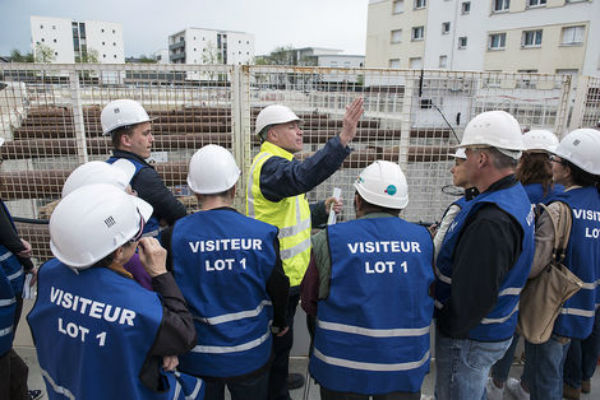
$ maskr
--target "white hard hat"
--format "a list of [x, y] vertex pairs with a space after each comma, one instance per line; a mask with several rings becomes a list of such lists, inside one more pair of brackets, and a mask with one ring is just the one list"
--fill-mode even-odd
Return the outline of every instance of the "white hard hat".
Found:
[[554, 151], [558, 145], [559, 141], [557, 137], [551, 132], [547, 130], [530, 130], [523, 135], [523, 140], [525, 149], [523, 150], [530, 152], [546, 152], [550, 153]]
[[456, 153], [452, 153], [448, 155], [450, 156], [459, 159], [467, 159], [465, 148], [457, 148], [455, 152]]
[[511, 115], [504, 111], [489, 111], [478, 114], [466, 126], [461, 143], [458, 147], [468, 147], [487, 146], [496, 148], [504, 154], [513, 158], [518, 159], [524, 149], [521, 129], [516, 119]]
[[354, 187], [363, 199], [372, 204], [387, 208], [396, 209], [404, 209], [408, 204], [408, 185], [404, 174], [398, 164], [388, 161], [378, 160], [366, 167], [360, 174], [354, 184]]
[[152, 214], [153, 209], [151, 205], [138, 197], [132, 196], [112, 185], [104, 184], [92, 184], [80, 187], [62, 199], [52, 213], [49, 224], [50, 238], [50, 248], [54, 256], [63, 263], [71, 267], [81, 269], [91, 266], [113, 252], [142, 231], [144, 223]]
[[103, 183], [113, 185], [122, 190], [125, 190], [129, 184], [135, 172], [135, 165], [127, 159], [118, 159], [112, 164], [100, 161], [91, 161], [81, 165], [74, 170], [65, 181], [62, 191], [62, 197], [66, 196], [73, 191], [84, 185]]
[[146, 111], [137, 101], [126, 99], [113, 100], [105, 106], [101, 113], [101, 123], [103, 132], [102, 135], [109, 135], [114, 130], [121, 127], [139, 124], [140, 123], [151, 121]]
[[194, 192], [200, 194], [214, 194], [223, 192], [233, 187], [238, 180], [241, 172], [237, 165], [235, 160], [230, 152], [221, 146], [211, 144], [203, 147], [194, 153], [190, 161], [187, 182], [190, 189]]
[[262, 109], [259, 113], [256, 119], [255, 130], [255, 135], [260, 135], [262, 130], [266, 127], [270, 125], [279, 124], [295, 121], [299, 121], [300, 119], [291, 109], [282, 105], [276, 104], [274, 105], [270, 105]]
[[555, 151], [553, 153], [577, 166], [586, 172], [595, 175], [600, 175], [600, 131], [593, 129], [588, 128], [584, 129], [577, 129], [571, 132], [561, 140]]

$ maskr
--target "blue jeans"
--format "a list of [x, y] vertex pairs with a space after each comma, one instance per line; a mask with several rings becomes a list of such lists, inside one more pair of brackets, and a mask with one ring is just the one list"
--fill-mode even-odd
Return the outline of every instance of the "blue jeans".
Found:
[[512, 337], [501, 342], [483, 342], [467, 339], [454, 339], [446, 336], [437, 329], [436, 335], [435, 354], [436, 360], [435, 399], [440, 400], [449, 400], [480, 399], [485, 400], [485, 386], [491, 366], [503, 356], [512, 342]]
[[504, 382], [508, 379], [509, 373], [511, 367], [513, 362], [516, 349], [520, 336], [519, 334], [515, 333], [513, 337], [513, 340], [510, 346], [507, 350], [503, 357], [494, 364], [491, 369], [491, 375], [494, 380], [498, 382]]
[[525, 351], [526, 359], [522, 379], [525, 383], [530, 393], [530, 400], [562, 400], [563, 386], [563, 367], [570, 342], [569, 338], [559, 337], [553, 334], [547, 342], [540, 344], [531, 344], [525, 340]]
[[564, 366], [564, 382], [574, 388], [580, 388], [582, 381], [591, 379], [594, 374], [596, 367], [598, 358], [600, 355], [600, 308], [596, 311], [594, 324], [592, 332], [589, 337], [583, 340], [573, 339], [569, 348]]
[[268, 396], [268, 385], [269, 379], [268, 370], [265, 370], [263, 373], [244, 380], [229, 380], [226, 378], [215, 381], [205, 381], [205, 400], [225, 400], [224, 388], [227, 387], [231, 395], [231, 400], [266, 400]]

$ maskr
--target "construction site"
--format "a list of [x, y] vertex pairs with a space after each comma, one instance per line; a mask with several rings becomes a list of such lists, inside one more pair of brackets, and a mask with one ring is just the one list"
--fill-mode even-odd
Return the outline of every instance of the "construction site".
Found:
[[[307, 195], [310, 202], [330, 197], [334, 188], [341, 188], [344, 207], [337, 221], [353, 219], [353, 183], [360, 171], [374, 161], [382, 159], [397, 162], [406, 174], [409, 190], [409, 205], [400, 215], [407, 220], [427, 225], [440, 219], [444, 210], [462, 192], [452, 186], [453, 147], [459, 143], [466, 125], [478, 112], [504, 110], [515, 116], [523, 130], [548, 129], [560, 138], [573, 129], [598, 126], [600, 119], [600, 78], [583, 76], [388, 69], [343, 69], [316, 67], [173, 65], [98, 65], [0, 64], [0, 137], [6, 140], [0, 151], [0, 195], [15, 219], [20, 236], [31, 243], [37, 267], [53, 256], [49, 248], [48, 219], [60, 196], [64, 181], [76, 166], [91, 160], [106, 160], [111, 154], [110, 138], [101, 135], [100, 112], [109, 101], [124, 98], [133, 99], [141, 103], [152, 119], [153, 144], [151, 161], [166, 184], [191, 213], [199, 208], [186, 183], [189, 159], [195, 151], [207, 144], [217, 144], [231, 150], [242, 172], [236, 202], [237, 209], [243, 212], [244, 198], [250, 164], [259, 150], [259, 141], [255, 134], [254, 121], [260, 109], [270, 104], [281, 103], [293, 109], [303, 121], [304, 149], [297, 158], [307, 157], [340, 131], [345, 108], [356, 97], [364, 97], [365, 113], [359, 122], [357, 135], [351, 144], [353, 151], [339, 171]], [[305, 358], [306, 343], [301, 339], [294, 344], [293, 354]], [[28, 334], [21, 332], [15, 343], [17, 347], [30, 345]], [[28, 329], [23, 322], [18, 330]]]

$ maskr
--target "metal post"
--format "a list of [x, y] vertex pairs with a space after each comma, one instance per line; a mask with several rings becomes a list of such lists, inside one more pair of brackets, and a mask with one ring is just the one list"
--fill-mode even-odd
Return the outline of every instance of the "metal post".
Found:
[[587, 97], [588, 89], [589, 77], [581, 75], [580, 74], [577, 84], [575, 100], [575, 104], [573, 106], [570, 123], [569, 124], [569, 131], [582, 127], [582, 123], [585, 110], [585, 105]]
[[557, 111], [554, 129], [555, 134], [561, 139], [563, 135], [566, 132], [567, 128], [569, 109], [569, 99], [571, 95], [572, 81], [572, 76], [567, 75], [562, 85], [562, 90]]
[[80, 164], [88, 161], [87, 147], [82, 105], [80, 90], [80, 84], [78, 72], [76, 69], [72, 69], [69, 73], [73, 118], [76, 140], [78, 161]]
[[414, 93], [414, 83], [416, 78], [415, 74], [421, 71], [411, 71], [406, 73], [405, 77], [404, 96], [402, 106], [402, 112], [400, 145], [399, 147], [398, 162], [402, 170], [406, 171], [408, 166], [408, 151], [410, 143], [410, 134], [412, 127], [412, 104]]

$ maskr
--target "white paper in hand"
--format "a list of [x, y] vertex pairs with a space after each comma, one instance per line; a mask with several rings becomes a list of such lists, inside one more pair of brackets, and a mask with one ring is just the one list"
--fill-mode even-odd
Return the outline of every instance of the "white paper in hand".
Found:
[[[333, 202], [330, 207], [328, 220], [327, 225], [331, 225], [336, 223], [336, 214], [333, 208]], [[340, 199], [341, 195], [341, 188], [336, 187], [333, 190], [333, 192], [332, 196], [338, 200]]]

